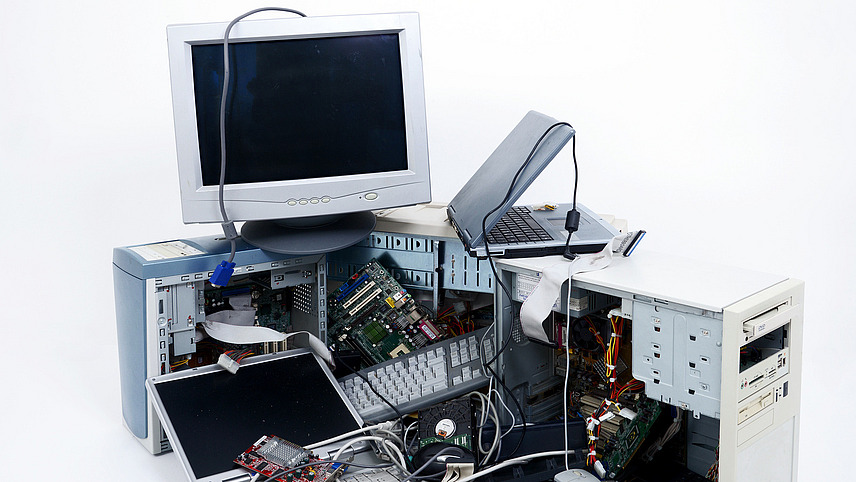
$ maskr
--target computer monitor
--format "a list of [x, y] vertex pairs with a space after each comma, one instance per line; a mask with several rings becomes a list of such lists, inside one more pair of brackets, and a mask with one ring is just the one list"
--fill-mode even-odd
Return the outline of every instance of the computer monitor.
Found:
[[[418, 13], [327, 17], [302, 17], [240, 21], [229, 34], [230, 72], [226, 125], [225, 209], [231, 221], [246, 221], [241, 234], [251, 244], [271, 251], [296, 254], [327, 251], [347, 246], [365, 238], [374, 227], [374, 210], [431, 201], [424, 93]], [[167, 30], [183, 221], [188, 224], [222, 222], [218, 199], [220, 168], [220, 139], [219, 118], [223, 76], [223, 38], [227, 23], [172, 25]]]

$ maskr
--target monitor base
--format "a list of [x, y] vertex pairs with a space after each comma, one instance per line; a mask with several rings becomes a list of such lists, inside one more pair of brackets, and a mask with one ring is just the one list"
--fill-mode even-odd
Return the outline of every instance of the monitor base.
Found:
[[375, 227], [376, 218], [372, 212], [368, 211], [340, 215], [273, 221], [251, 221], [244, 224], [241, 230], [241, 236], [248, 243], [263, 250], [283, 254], [305, 255], [331, 252], [351, 246], [368, 237]]

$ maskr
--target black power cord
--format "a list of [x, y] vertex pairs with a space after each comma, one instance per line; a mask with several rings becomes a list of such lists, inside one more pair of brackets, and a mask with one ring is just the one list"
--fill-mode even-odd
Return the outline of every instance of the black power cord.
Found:
[[[509, 199], [519, 177], [523, 171], [530, 163], [537, 149], [552, 130], [561, 126], [566, 126], [573, 129], [572, 125], [567, 122], [557, 122], [548, 127], [536, 142], [520, 167], [515, 174], [502, 201], [482, 218], [482, 236], [488, 261], [495, 279], [509, 301], [513, 299], [509, 290], [498, 274], [489, 247], [486, 224], [487, 218], [502, 208]], [[572, 209], [567, 214], [565, 225], [568, 235], [563, 256], [571, 260], [577, 256], [569, 251], [571, 235], [578, 230], [580, 215], [576, 208], [576, 204], [578, 181], [578, 166], [575, 153], [575, 145], [576, 135], [572, 139], [572, 155], [574, 163], [574, 181]], [[490, 366], [508, 346], [512, 337], [513, 331], [510, 327], [508, 333], [501, 346], [490, 360], [486, 361], [483, 365], [500, 384], [503, 389], [515, 404], [521, 417], [523, 427], [521, 436], [514, 450], [510, 455], [514, 455], [519, 449], [526, 432], [526, 422], [525, 415], [519, 402], [512, 392], [497, 375]]]

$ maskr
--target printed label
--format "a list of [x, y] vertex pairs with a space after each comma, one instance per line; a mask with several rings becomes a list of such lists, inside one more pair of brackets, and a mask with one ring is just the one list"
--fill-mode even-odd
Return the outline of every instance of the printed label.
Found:
[[152, 261], [206, 254], [204, 252], [185, 243], [180, 241], [172, 241], [133, 247], [128, 248], [142, 257], [147, 261]]

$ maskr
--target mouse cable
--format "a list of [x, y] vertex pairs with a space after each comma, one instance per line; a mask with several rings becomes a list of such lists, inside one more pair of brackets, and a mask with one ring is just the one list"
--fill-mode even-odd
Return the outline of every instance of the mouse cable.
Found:
[[[550, 457], [563, 455], [566, 451], [550, 451], [526, 455], [510, 459], [490, 467], [458, 480], [455, 482], [468, 482], [510, 465], [525, 463], [535, 458]], [[575, 451], [569, 451], [572, 453]]]
[[226, 27], [223, 38], [223, 55], [224, 63], [223, 86], [221, 94], [219, 113], [220, 159], [220, 173], [218, 189], [218, 200], [222, 221], [221, 225], [225, 236], [230, 241], [230, 254], [227, 260], [221, 262], [216, 268], [211, 278], [211, 283], [216, 286], [226, 286], [233, 272], [235, 265], [233, 261], [235, 256], [237, 247], [236, 242], [239, 236], [233, 222], [229, 218], [225, 208], [224, 193], [226, 170], [226, 120], [227, 98], [229, 91], [230, 69], [229, 34], [234, 25], [250, 15], [265, 11], [277, 11], [296, 14], [302, 17], [307, 17], [304, 13], [293, 9], [278, 7], [264, 7], [252, 10], [241, 15], [232, 20]]
[[[565, 470], [569, 470], [568, 449], [569, 445], [568, 436], [568, 420], [569, 416], [568, 409], [568, 404], [569, 398], [568, 387], [570, 375], [570, 338], [571, 328], [570, 316], [567, 316], [566, 319], [565, 350], [566, 363], [565, 368], [564, 385], [562, 397], [563, 399], [563, 413], [564, 429], [563, 433], [565, 454], [564, 458]], [[571, 284], [569, 279], [568, 286], [568, 297], [567, 312], [570, 313], [571, 289]]]

